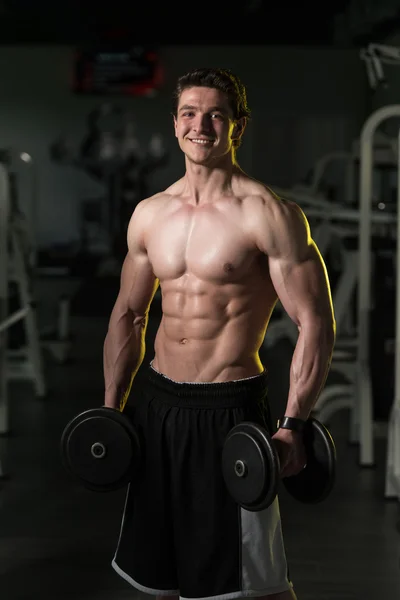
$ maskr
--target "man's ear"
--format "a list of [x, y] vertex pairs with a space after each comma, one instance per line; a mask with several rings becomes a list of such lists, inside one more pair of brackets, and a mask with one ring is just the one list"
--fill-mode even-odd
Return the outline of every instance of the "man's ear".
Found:
[[246, 117], [242, 117], [236, 121], [234, 127], [231, 138], [233, 140], [239, 140], [243, 134], [246, 126], [247, 124], [247, 119]]
[[177, 135], [177, 120], [174, 114], [173, 117], [173, 123], [175, 135], [175, 137], [179, 137]]

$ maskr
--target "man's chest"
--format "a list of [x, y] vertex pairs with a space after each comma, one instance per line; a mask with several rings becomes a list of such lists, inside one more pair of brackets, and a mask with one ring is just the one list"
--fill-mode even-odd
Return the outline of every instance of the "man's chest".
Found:
[[200, 278], [210, 279], [221, 282], [225, 281], [230, 282], [236, 278], [241, 279], [251, 267], [258, 253], [248, 233], [237, 215], [231, 215], [222, 214], [217, 211], [179, 211], [164, 218], [160, 215], [147, 237], [146, 244], [149, 258], [156, 276], [161, 279], [177, 278], [189, 272]]

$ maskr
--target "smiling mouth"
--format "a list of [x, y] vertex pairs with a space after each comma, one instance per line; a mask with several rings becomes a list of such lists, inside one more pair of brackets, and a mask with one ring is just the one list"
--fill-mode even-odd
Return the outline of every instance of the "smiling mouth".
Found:
[[208, 140], [196, 138], [191, 139], [189, 140], [194, 144], [201, 146], [210, 146], [214, 144], [214, 140]]

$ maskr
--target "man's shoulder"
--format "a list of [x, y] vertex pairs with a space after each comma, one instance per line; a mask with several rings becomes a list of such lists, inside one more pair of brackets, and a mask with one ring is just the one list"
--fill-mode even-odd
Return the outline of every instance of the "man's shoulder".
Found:
[[163, 193], [171, 197], [180, 195], [182, 192], [184, 185], [184, 177], [182, 177], [168, 187], [166, 189]]
[[136, 220], [145, 218], [152, 215], [155, 212], [159, 210], [161, 206], [165, 206], [165, 204], [168, 200], [170, 196], [166, 191], [162, 191], [157, 193], [142, 200], [137, 204], [133, 212], [132, 217]]
[[259, 182], [251, 182], [246, 188], [246, 193], [243, 199], [245, 214], [245, 220], [256, 241], [258, 247], [268, 254], [274, 254], [278, 248], [288, 248], [293, 245], [307, 243], [310, 233], [307, 220], [299, 205], [295, 202], [282, 197], [271, 188]]
[[182, 178], [165, 189], [150, 196], [142, 200], [137, 204], [134, 212], [138, 215], [143, 214], [147, 214], [154, 210], [159, 210], [160, 206], [165, 206], [168, 201], [175, 197], [179, 194], [182, 187]]
[[272, 218], [285, 221], [293, 219], [297, 219], [303, 214], [298, 204], [292, 200], [289, 200], [276, 193], [272, 188], [261, 182], [253, 179], [248, 178], [244, 183], [243, 188], [243, 199], [245, 207], [252, 211], [263, 212], [268, 219]]
[[160, 192], [141, 200], [136, 206], [134, 212], [138, 215], [142, 214], [147, 212], [160, 203], [165, 195], [165, 192]]

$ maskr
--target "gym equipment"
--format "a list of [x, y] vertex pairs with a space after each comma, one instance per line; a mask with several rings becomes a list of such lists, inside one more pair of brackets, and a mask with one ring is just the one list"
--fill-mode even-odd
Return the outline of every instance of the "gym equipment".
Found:
[[366, 71], [370, 87], [375, 90], [382, 85], [387, 84], [383, 67], [384, 63], [392, 65], [399, 65], [400, 61], [400, 48], [395, 46], [374, 43], [370, 43], [367, 47], [360, 50], [360, 58], [366, 62]]
[[70, 297], [64, 294], [58, 300], [57, 322], [56, 327], [46, 331], [41, 331], [40, 339], [42, 348], [47, 350], [55, 361], [61, 364], [67, 363], [71, 356], [73, 337], [71, 333], [70, 322]]
[[[15, 239], [13, 235], [9, 236], [10, 216], [11, 207], [10, 198], [10, 183], [8, 171], [5, 165], [0, 162], [0, 434], [8, 433], [8, 386], [9, 374], [7, 350], [8, 329], [22, 320], [27, 320], [31, 308], [28, 302], [19, 310], [9, 314], [9, 300], [8, 296], [9, 288], [9, 261], [10, 241], [12, 246]], [[6, 475], [4, 471], [2, 462], [0, 459], [0, 480], [6, 479]]]
[[[398, 141], [383, 134], [377, 130], [384, 120], [400, 116], [400, 105], [393, 105], [378, 110], [366, 120], [357, 143], [353, 145], [348, 163], [346, 205], [329, 201], [321, 195], [316, 195], [298, 186], [288, 190], [273, 189], [280, 195], [298, 202], [305, 212], [322, 255], [325, 259], [333, 241], [339, 239], [343, 256], [343, 265], [339, 279], [332, 293], [337, 327], [337, 335], [331, 369], [345, 375], [345, 384], [331, 385], [330, 380], [319, 398], [313, 414], [327, 425], [333, 414], [341, 410], [348, 410], [350, 414], [350, 441], [359, 445], [359, 466], [372, 466], [374, 462], [374, 440], [380, 433], [379, 421], [374, 421], [373, 399], [372, 354], [369, 349], [371, 340], [370, 329], [373, 322], [371, 316], [374, 299], [371, 291], [376, 289], [376, 278], [372, 287], [376, 248], [392, 246], [390, 253], [395, 256], [394, 248], [398, 239], [393, 174], [398, 175], [397, 155]], [[283, 317], [271, 321], [264, 344], [269, 347], [284, 337], [295, 343], [299, 333], [283, 310]], [[351, 189], [354, 201], [350, 201]]]
[[61, 437], [61, 451], [62, 461], [67, 472], [86, 488], [92, 491], [101, 492], [108, 492], [117, 490], [129, 483], [137, 471], [141, 463], [141, 448], [139, 436], [128, 415], [117, 410], [105, 407], [86, 410], [75, 417], [66, 426]]
[[[398, 210], [397, 227], [396, 284], [395, 282], [396, 292], [395, 333], [394, 337], [395, 341], [394, 350], [395, 354], [394, 383], [394, 396], [389, 419], [385, 489], [385, 497], [400, 500], [400, 292], [400, 268], [399, 264], [400, 248], [400, 181], [400, 152], [398, 158], [397, 183], [397, 204]], [[368, 198], [365, 198], [365, 203], [364, 210], [366, 219], [368, 212]], [[396, 106], [396, 115], [400, 117], [400, 106]], [[398, 146], [400, 149], [400, 128], [398, 134]], [[360, 301], [360, 311], [362, 306]]]
[[[50, 157], [59, 164], [70, 165], [83, 170], [105, 186], [105, 193], [101, 203], [97, 237], [101, 237], [101, 246], [105, 247], [103, 251], [103, 259], [98, 266], [97, 275], [102, 276], [115, 275], [119, 276], [121, 258], [125, 255], [125, 231], [133, 210], [140, 200], [148, 196], [148, 180], [155, 170], [166, 163], [167, 153], [162, 137], [157, 134], [152, 135], [146, 148], [142, 147], [136, 132], [135, 121], [133, 113], [111, 102], [104, 102], [88, 114], [87, 131], [76, 150], [65, 137], [61, 136], [50, 146]], [[97, 253], [90, 247], [93, 241], [83, 234], [81, 242], [81, 251], [85, 254]], [[87, 231], [88, 222], [82, 224], [82, 232]]]
[[[378, 128], [385, 120], [396, 117], [400, 118], [400, 105], [389, 105], [377, 110], [368, 117], [362, 129], [360, 138], [361, 152], [360, 176], [359, 241], [358, 287], [357, 310], [358, 341], [357, 348], [357, 376], [356, 383], [358, 396], [362, 399], [360, 414], [360, 448], [361, 452], [360, 461], [362, 466], [370, 466], [374, 465], [373, 418], [372, 395], [370, 388], [365, 395], [366, 381], [370, 381], [370, 349], [369, 345], [370, 335], [372, 300], [371, 287], [372, 277], [372, 262], [371, 235], [373, 216], [372, 206], [373, 198], [373, 142], [375, 133]], [[397, 293], [397, 315], [400, 315], [400, 297]], [[397, 197], [397, 207], [400, 200], [400, 192], [398, 188]], [[397, 376], [398, 363], [397, 361], [395, 371]], [[399, 178], [399, 165], [396, 173]], [[397, 218], [397, 231], [399, 228], [399, 222]], [[397, 279], [400, 273], [397, 268]]]
[[267, 508], [276, 497], [280, 480], [292, 497], [303, 503], [311, 504], [323, 501], [329, 494], [334, 486], [336, 469], [336, 454], [334, 442], [327, 428], [312, 416], [306, 422], [303, 436], [307, 459], [306, 467], [297, 475], [281, 479], [279, 456], [276, 447], [267, 430], [256, 423], [244, 422], [233, 427], [225, 441], [222, 453], [222, 472], [227, 489], [235, 501], [243, 508], [249, 511], [259, 511]]
[[[395, 246], [398, 241], [399, 222], [396, 215], [399, 204], [399, 187], [397, 183], [397, 202], [394, 201], [393, 171], [399, 178], [398, 152], [399, 140], [386, 137], [377, 130], [384, 121], [400, 116], [400, 105], [392, 105], [381, 108], [370, 115], [362, 128], [357, 153], [359, 158], [358, 189], [354, 194], [358, 201], [355, 210], [329, 203], [319, 197], [311, 198], [302, 190], [292, 192], [292, 196], [304, 209], [308, 218], [316, 221], [321, 228], [326, 220], [331, 228], [344, 225], [349, 229], [349, 236], [343, 231], [343, 239], [347, 242], [353, 238], [355, 242], [349, 253], [347, 246], [343, 272], [333, 295], [338, 334], [332, 361], [331, 370], [345, 375], [347, 382], [343, 385], [327, 385], [318, 400], [314, 414], [326, 424], [337, 410], [347, 409], [351, 412], [350, 441], [358, 443], [360, 448], [359, 462], [361, 466], [372, 466], [374, 462], [374, 439], [379, 433], [378, 423], [374, 421], [371, 365], [373, 352], [370, 345], [372, 324], [376, 322], [371, 317], [375, 300], [371, 292], [376, 289], [376, 281], [372, 287], [373, 262], [376, 258], [375, 242], [378, 238], [382, 244], [388, 242]], [[393, 437], [389, 442], [389, 452], [387, 470], [387, 495], [397, 495], [400, 499], [400, 454], [397, 449], [400, 441], [399, 410], [393, 409], [389, 421], [389, 435]], [[350, 302], [355, 296], [357, 301], [355, 324], [357, 329], [347, 338], [340, 326], [345, 315], [351, 313]], [[381, 197], [385, 190], [384, 184], [390, 173], [390, 189]], [[280, 322], [278, 334], [286, 333], [289, 329]], [[400, 356], [394, 370], [400, 381]], [[374, 184], [378, 179], [382, 184], [377, 195]], [[353, 168], [349, 181], [356, 180], [356, 174]], [[400, 301], [397, 300], [397, 309], [400, 315]], [[358, 282], [358, 299], [354, 292]], [[397, 250], [391, 250], [394, 258]], [[398, 288], [400, 283], [400, 276], [398, 271]], [[400, 395], [395, 391], [395, 399]]]
[[[360, 215], [359, 238], [360, 256], [359, 269], [358, 310], [358, 324], [359, 330], [357, 354], [357, 379], [358, 389], [362, 391], [362, 386], [368, 373], [368, 366], [370, 351], [368, 344], [370, 337], [371, 313], [373, 306], [371, 291], [371, 265], [372, 261], [371, 238], [372, 173], [373, 160], [371, 149], [378, 128], [386, 120], [400, 117], [400, 104], [393, 104], [381, 108], [372, 113], [364, 124], [361, 135], [362, 155], [360, 178]], [[385, 497], [400, 499], [400, 329], [400, 272], [399, 263], [400, 239], [400, 221], [399, 217], [400, 195], [400, 132], [399, 128], [397, 139], [397, 195], [396, 199], [397, 217], [396, 238], [397, 242], [396, 281], [395, 285], [396, 291], [394, 346], [395, 357], [394, 364], [394, 396], [389, 418], [385, 489]], [[370, 85], [374, 90], [385, 81], [382, 63], [398, 64], [400, 56], [399, 48], [371, 43], [366, 50], [361, 51], [361, 58], [366, 61], [367, 72]], [[363, 403], [361, 414], [362, 448], [362, 464], [373, 464], [372, 402], [370, 396], [368, 404]]]
[[[115, 491], [129, 484], [138, 474], [142, 461], [142, 445], [139, 432], [135, 426], [128, 406], [122, 411], [105, 407], [99, 407], [82, 412], [72, 419], [63, 430], [61, 438], [61, 456], [64, 467], [71, 476], [87, 489], [97, 492], [108, 492]], [[224, 480], [231, 495], [240, 505], [248, 510], [261, 510], [271, 504], [276, 495], [279, 482], [279, 457], [267, 431], [254, 423], [244, 422], [234, 427], [226, 438], [222, 453], [222, 468]], [[301, 502], [310, 503], [320, 502], [329, 494], [334, 484], [336, 455], [334, 443], [327, 429], [311, 417], [306, 423], [304, 438], [307, 456], [307, 466], [300, 474], [282, 481], [291, 495]]]
[[25, 317], [30, 309], [30, 307], [24, 307], [24, 308], [17, 310], [4, 320], [0, 322], [0, 334], [7, 330], [10, 327]]
[[[15, 204], [12, 193], [12, 179], [10, 175], [10, 158], [7, 153], [1, 152], [0, 157], [0, 434], [7, 434], [9, 425], [8, 420], [8, 381], [15, 379], [29, 380], [33, 383], [37, 396], [44, 396], [46, 391], [35, 311], [31, 296], [28, 272], [28, 258], [24, 251], [25, 241], [21, 239], [24, 235], [19, 225], [15, 223]], [[9, 328], [17, 323], [22, 323], [25, 329], [27, 342], [24, 357], [15, 357], [10, 350], [8, 332]], [[18, 299], [18, 309], [10, 313], [10, 286], [15, 282]]]

